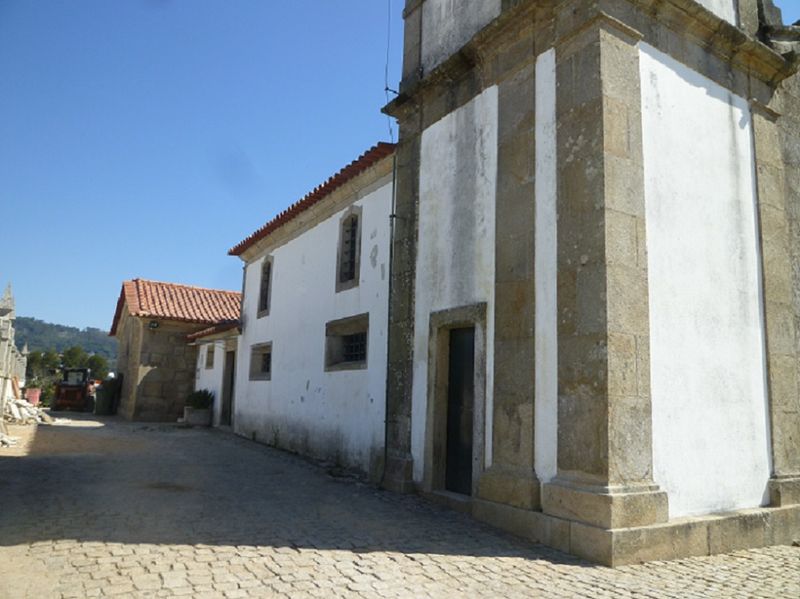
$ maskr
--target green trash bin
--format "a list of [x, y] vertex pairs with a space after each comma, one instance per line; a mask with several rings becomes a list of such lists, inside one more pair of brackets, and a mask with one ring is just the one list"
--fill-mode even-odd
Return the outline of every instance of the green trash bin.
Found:
[[97, 388], [94, 409], [94, 415], [112, 415], [113, 397], [113, 390], [110, 385], [103, 384]]

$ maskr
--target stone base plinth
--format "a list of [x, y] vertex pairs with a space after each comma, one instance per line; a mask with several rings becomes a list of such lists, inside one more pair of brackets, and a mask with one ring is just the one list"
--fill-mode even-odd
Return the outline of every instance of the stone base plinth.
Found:
[[758, 508], [697, 517], [677, 519], [662, 523], [628, 528], [606, 529], [556, 517], [540, 512], [525, 510], [478, 499], [472, 499], [472, 515], [477, 519], [521, 537], [573, 554], [588, 560], [612, 567], [657, 560], [667, 560], [716, 554], [771, 545], [787, 545], [800, 542], [800, 505]]
[[410, 493], [416, 490], [413, 480], [413, 459], [409, 456], [401, 456], [389, 454], [386, 460], [384, 476], [381, 482], [381, 486], [388, 490], [401, 493]]
[[588, 525], [607, 529], [642, 526], [668, 521], [668, 496], [655, 485], [642, 485], [634, 487], [606, 488], [581, 487], [566, 481], [557, 480], [542, 485], [542, 507], [544, 512], [555, 517], [582, 522]]
[[515, 507], [531, 510], [540, 509], [540, 482], [532, 470], [524, 471], [493, 467], [482, 473], [478, 485], [478, 496], [482, 499]]
[[800, 477], [777, 477], [769, 480], [770, 504], [774, 506], [787, 506], [800, 504]]

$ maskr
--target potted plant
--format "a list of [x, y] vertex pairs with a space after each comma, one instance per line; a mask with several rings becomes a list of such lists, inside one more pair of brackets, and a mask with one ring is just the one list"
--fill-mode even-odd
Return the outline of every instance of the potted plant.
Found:
[[33, 377], [28, 383], [25, 389], [25, 399], [33, 405], [38, 405], [40, 401], [41, 393], [42, 392], [41, 383], [38, 378]]
[[193, 392], [187, 397], [184, 413], [183, 422], [190, 426], [210, 426], [212, 421], [212, 408], [214, 397], [213, 392], [206, 389], [201, 389]]

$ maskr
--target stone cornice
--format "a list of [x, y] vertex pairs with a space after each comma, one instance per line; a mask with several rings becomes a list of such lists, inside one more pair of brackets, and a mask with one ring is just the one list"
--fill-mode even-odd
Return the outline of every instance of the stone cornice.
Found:
[[[612, 0], [583, 0], [576, 11], [571, 11], [570, 17], [557, 23], [555, 44], [559, 44], [594, 22], [601, 20], [634, 38], [647, 38], [646, 33], [641, 31], [648, 23], [633, 22], [639, 20], [630, 8], [636, 8], [640, 16], [650, 17], [666, 27], [688, 38], [738, 69], [774, 87], [798, 70], [800, 60], [793, 54], [784, 56], [707, 9], [694, 0], [626, 0], [622, 3]], [[460, 78], [481, 61], [481, 55], [500, 43], [504, 34], [522, 19], [531, 19], [544, 4], [535, 0], [522, 0], [507, 9], [440, 65], [418, 79], [405, 79], [400, 86], [400, 94], [383, 108], [384, 113], [400, 118], [416, 109], [418, 96], [440, 83]], [[559, 8], [567, 9], [575, 0], [562, 0], [553, 7], [553, 13], [558, 20]]]
[[795, 73], [799, 66], [797, 61], [783, 56], [757, 39], [713, 13], [694, 0], [626, 0], [640, 9], [643, 13], [653, 17], [672, 30], [687, 36], [701, 46], [706, 48], [733, 66], [773, 86]]

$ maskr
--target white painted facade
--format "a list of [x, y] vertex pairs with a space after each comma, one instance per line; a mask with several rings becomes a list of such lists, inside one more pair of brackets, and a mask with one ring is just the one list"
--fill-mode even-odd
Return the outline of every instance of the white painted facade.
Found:
[[751, 113], [747, 102], [650, 46], [642, 43], [640, 55], [649, 280], [654, 479], [669, 494], [670, 517], [760, 506], [767, 503], [766, 486], [771, 472], [760, 261], [757, 227]]
[[734, 25], [738, 25], [738, 0], [697, 0], [699, 4], [703, 5], [707, 9]]
[[411, 442], [415, 480], [421, 481], [424, 474], [424, 457], [427, 420], [428, 388], [429, 324], [432, 312], [485, 302], [487, 316], [485, 347], [486, 360], [485, 397], [485, 466], [491, 465], [491, 426], [494, 354], [495, 212], [495, 188], [497, 177], [498, 87], [490, 87], [466, 104], [426, 129], [421, 138], [418, 247], [415, 286], [415, 315]]
[[[390, 222], [392, 186], [391, 177], [385, 177], [370, 189], [362, 190], [351, 205], [362, 208], [359, 285], [336, 293], [337, 264], [340, 224], [344, 209], [304, 231], [282, 245], [268, 249], [246, 263], [242, 327], [238, 346], [235, 388], [234, 429], [239, 434], [300, 453], [330, 459], [366, 472], [374, 472], [384, 457], [385, 421]], [[326, 322], [369, 312], [367, 368], [358, 370], [325, 371]], [[250, 380], [251, 347], [263, 343], [272, 343], [271, 380]], [[268, 316], [257, 317], [262, 263], [266, 255], [272, 258], [271, 300]]]
[[557, 290], [557, 169], [556, 98], [556, 51], [552, 49], [537, 57], [535, 75], [535, 144], [536, 168], [535, 191], [535, 341], [534, 458], [536, 475], [542, 483], [548, 482], [557, 475], [558, 385]]
[[501, 10], [501, 0], [426, 0], [422, 5], [422, 64], [426, 72], [437, 66], [465, 44], [486, 25], [499, 15]]
[[[195, 380], [195, 390], [206, 389], [214, 393], [213, 414], [213, 425], [218, 426], [220, 422], [223, 388], [223, 377], [226, 347], [225, 340], [216, 340], [208, 341], [198, 340], [198, 345], [196, 375]], [[214, 359], [212, 368], [206, 368], [206, 358], [210, 348], [214, 348]]]

